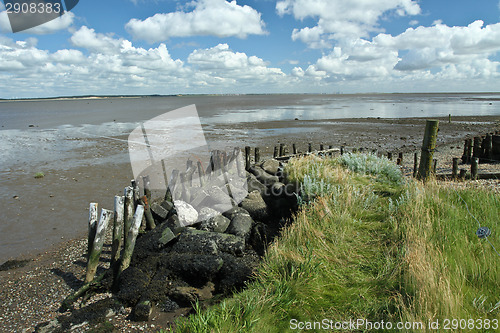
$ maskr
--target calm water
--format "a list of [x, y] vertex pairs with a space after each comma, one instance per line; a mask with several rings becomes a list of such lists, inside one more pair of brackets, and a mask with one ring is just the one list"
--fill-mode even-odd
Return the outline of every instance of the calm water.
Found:
[[[0, 262], [23, 253], [28, 249], [43, 249], [65, 237], [74, 237], [86, 232], [86, 209], [90, 201], [101, 200], [107, 205], [112, 205], [113, 189], [127, 185], [108, 171], [100, 171], [99, 166], [106, 166], [109, 171], [114, 166], [127, 166], [128, 160], [125, 138], [139, 123], [169, 111], [192, 104], [196, 105], [204, 130], [217, 133], [217, 126], [223, 124], [301, 119], [308, 120], [379, 117], [384, 118], [457, 116], [490, 115], [500, 115], [500, 94], [449, 94], [339, 95], [266, 95], [115, 98], [67, 100], [0, 101], [0, 199], [0, 208], [3, 213], [0, 219]], [[41, 182], [33, 179], [33, 174], [43, 170], [48, 176]], [[128, 170], [123, 177], [130, 179]]]

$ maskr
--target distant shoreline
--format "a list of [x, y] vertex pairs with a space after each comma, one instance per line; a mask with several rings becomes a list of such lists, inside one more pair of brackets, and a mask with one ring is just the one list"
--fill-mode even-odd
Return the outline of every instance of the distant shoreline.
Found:
[[411, 95], [442, 96], [467, 95], [498, 95], [500, 92], [439, 92], [433, 93], [421, 92], [399, 93], [380, 93], [372, 92], [370, 93], [262, 93], [240, 94], [236, 93], [232, 94], [171, 94], [163, 95], [159, 94], [145, 95], [82, 95], [66, 96], [22, 98], [0, 98], [0, 102], [33, 101], [56, 101], [61, 100], [65, 101], [70, 100], [82, 100], [105, 99], [124, 99], [128, 98], [132, 99], [143, 98], [153, 98], [158, 97], [162, 98], [169, 97], [183, 97], [212, 96], [216, 97], [229, 96], [273, 96], [288, 95], [333, 96], [370, 96]]

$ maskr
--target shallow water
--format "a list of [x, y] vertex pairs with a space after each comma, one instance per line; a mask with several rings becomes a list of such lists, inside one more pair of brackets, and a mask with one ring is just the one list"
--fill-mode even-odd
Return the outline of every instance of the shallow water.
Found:
[[[132, 177], [126, 141], [128, 134], [142, 122], [172, 110], [192, 104], [196, 105], [205, 132], [212, 140], [221, 137], [241, 140], [253, 136], [301, 135], [307, 132], [320, 130], [321, 120], [349, 118], [393, 118], [418, 117], [500, 115], [500, 94], [439, 94], [429, 95], [407, 94], [388, 95], [266, 95], [115, 98], [68, 100], [0, 101], [0, 184], [0, 208], [3, 213], [0, 219], [0, 262], [32, 250], [41, 250], [65, 238], [83, 235], [87, 227], [88, 202], [99, 202], [101, 207], [112, 208], [113, 196], [120, 193]], [[251, 123], [297, 119], [302, 121], [315, 120], [310, 126], [281, 127], [246, 130], [244, 123]], [[33, 177], [36, 172], [43, 172], [46, 176], [40, 180]]]

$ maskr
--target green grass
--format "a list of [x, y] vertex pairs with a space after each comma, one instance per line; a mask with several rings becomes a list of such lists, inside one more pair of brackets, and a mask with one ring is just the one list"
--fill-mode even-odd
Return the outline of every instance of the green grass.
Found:
[[[404, 181], [397, 167], [385, 159], [369, 155], [352, 154], [335, 159], [323, 159], [312, 157], [292, 160], [286, 169], [289, 179], [302, 183], [301, 208], [294, 217], [294, 221], [270, 247], [253, 280], [246, 289], [205, 310], [196, 308], [197, 313], [176, 323], [176, 332], [291, 332], [291, 321], [310, 322], [327, 320], [340, 321], [364, 319], [374, 322], [420, 321], [426, 324], [430, 320], [449, 318], [498, 318], [500, 313], [500, 260], [490, 245], [476, 236], [477, 223], [468, 213], [463, 202], [453, 189], [430, 182], [425, 185], [410, 180]], [[460, 190], [459, 193], [469, 205], [469, 209], [481, 223], [494, 231], [489, 240], [500, 249], [499, 226], [500, 207], [498, 195], [481, 190]]]

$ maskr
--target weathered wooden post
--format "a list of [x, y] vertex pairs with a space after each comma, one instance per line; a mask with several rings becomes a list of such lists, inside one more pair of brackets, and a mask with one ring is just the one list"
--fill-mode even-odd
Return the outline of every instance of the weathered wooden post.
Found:
[[429, 177], [432, 169], [433, 157], [434, 152], [436, 145], [438, 131], [439, 121], [437, 120], [427, 120], [426, 125], [424, 137], [421, 150], [422, 151], [420, 161], [419, 169], [417, 177], [420, 180], [426, 181]]
[[204, 173], [203, 168], [200, 161], [198, 161], [197, 164], [198, 172], [199, 176], [200, 186], [201, 187], [203, 188], [205, 184], [204, 177], [205, 177]]
[[320, 144], [320, 151], [323, 151], [324, 149], [324, 144]]
[[132, 179], [131, 181], [131, 185], [133, 189], [134, 205], [134, 209], [135, 211], [135, 207], [139, 204], [140, 198], [140, 190], [135, 179]]
[[259, 147], [255, 147], [255, 162], [256, 164], [260, 162], [260, 149]]
[[280, 143], [279, 150], [279, 156], [281, 157], [285, 155], [284, 152], [284, 143]]
[[246, 146], [245, 149], [245, 170], [249, 170], [251, 166], [251, 148], [250, 146]]
[[124, 239], [124, 243], [126, 246], [128, 239], [127, 240], [128, 235], [128, 232], [131, 226], [133, 218], [134, 210], [134, 193], [133, 188], [130, 186], [125, 188], [124, 193], [125, 200], [124, 201], [124, 228], [123, 233]]
[[485, 138], [483, 142], [484, 144], [484, 156], [485, 162], [491, 162], [492, 158], [492, 152], [493, 148], [492, 141], [492, 135], [489, 133], [487, 133]]
[[473, 144], [473, 148], [472, 157], [477, 157], [477, 158], [481, 157], [481, 150], [480, 146], [481, 142], [481, 138], [479, 137], [474, 137]]
[[87, 260], [90, 256], [96, 233], [98, 217], [98, 203], [90, 203], [89, 212], [88, 236], [88, 237]]
[[460, 169], [459, 176], [459, 177], [461, 180], [465, 180], [467, 171], [464, 169]]
[[392, 155], [393, 157], [392, 152], [388, 152], [387, 155], [388, 160], [392, 160]]
[[458, 178], [458, 163], [459, 159], [457, 158], [453, 158], [452, 170], [452, 179], [455, 180]]
[[95, 237], [90, 254], [88, 258], [87, 268], [85, 280], [85, 283], [91, 282], [94, 278], [99, 260], [101, 254], [105, 236], [106, 229], [113, 215], [112, 211], [105, 209], [101, 209], [101, 216], [97, 226]]
[[114, 203], [114, 218], [113, 225], [112, 244], [111, 265], [110, 265], [113, 270], [115, 277], [116, 275], [120, 258], [120, 254], [122, 243], [122, 239], [124, 219], [124, 203], [125, 199], [124, 196], [115, 196]]
[[311, 153], [312, 151], [312, 143], [309, 143], [308, 146], [308, 152]]
[[464, 152], [462, 156], [462, 163], [465, 164], [466, 164], [470, 163], [471, 159], [472, 151], [472, 139], [468, 138], [470, 139], [466, 139], [464, 145]]
[[433, 174], [436, 175], [437, 171], [437, 159], [433, 159]]
[[146, 229], [148, 230], [152, 230], [156, 227], [154, 219], [150, 208], [148, 196], [143, 196], [142, 200], [144, 207], [144, 214], [146, 221]]
[[340, 155], [343, 155], [344, 153], [344, 151], [345, 147], [343, 146], [341, 146], [340, 149]]
[[477, 179], [478, 169], [479, 158], [475, 157], [473, 157], [471, 161], [471, 177], [474, 181], [475, 180]]
[[151, 200], [151, 188], [150, 179], [149, 175], [147, 175], [142, 177], [144, 189], [144, 195], [149, 199], [147, 200]]
[[400, 164], [402, 164], [403, 160], [403, 154], [401, 151], [398, 155], [399, 161], [400, 159]]
[[415, 152], [414, 155], [413, 173], [413, 178], [416, 178], [418, 170], [418, 153]]
[[142, 205], [138, 205], [136, 209], [135, 213], [133, 217], [133, 222], [127, 236], [128, 241], [125, 245], [122, 258], [118, 272], [117, 279], [123, 271], [129, 267], [135, 245], [136, 240], [144, 213], [144, 208]]
[[279, 148], [276, 146], [275, 145], [274, 150], [273, 157], [276, 158], [278, 157], [279, 152]]
[[293, 155], [296, 155], [297, 153], [297, 148], [295, 143], [292, 144], [292, 149]]

